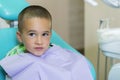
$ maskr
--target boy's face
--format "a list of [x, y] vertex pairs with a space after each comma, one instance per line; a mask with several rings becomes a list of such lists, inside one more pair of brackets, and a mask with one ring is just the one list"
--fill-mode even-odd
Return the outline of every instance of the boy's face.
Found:
[[47, 19], [43, 18], [39, 18], [35, 17], [36, 18], [29, 18], [25, 20], [24, 25], [22, 31], [22, 33], [18, 32], [17, 31], [17, 36], [20, 42], [22, 42], [25, 46], [28, 52], [29, 52], [37, 56], [39, 56], [43, 54], [48, 48], [50, 43], [51, 31], [51, 21]]

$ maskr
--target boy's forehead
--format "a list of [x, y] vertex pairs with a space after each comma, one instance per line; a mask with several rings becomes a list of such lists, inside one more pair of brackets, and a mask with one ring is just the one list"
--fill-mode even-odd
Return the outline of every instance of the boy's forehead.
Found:
[[[25, 18], [23, 22], [23, 27], [22, 25], [23, 28], [21, 29], [30, 28], [31, 27], [32, 28], [36, 27], [36, 26], [44, 28], [45, 26], [45, 28], [49, 28], [52, 29], [52, 23], [49, 19], [36, 17], [33, 17], [29, 18]], [[38, 29], [38, 28], [37, 27], [37, 29]]]
[[24, 22], [24, 26], [23, 24], [24, 28], [29, 29], [51, 29], [52, 25], [51, 27], [51, 22], [49, 20], [42, 18], [29, 18], [31, 19], [26, 19]]
[[23, 19], [23, 23], [25, 23], [29, 21], [33, 21], [31, 23], [35, 22], [34, 21], [38, 22], [39, 21], [46, 21], [50, 23], [52, 23], [52, 21], [50, 19], [42, 17], [27, 17], [29, 18], [25, 18]]

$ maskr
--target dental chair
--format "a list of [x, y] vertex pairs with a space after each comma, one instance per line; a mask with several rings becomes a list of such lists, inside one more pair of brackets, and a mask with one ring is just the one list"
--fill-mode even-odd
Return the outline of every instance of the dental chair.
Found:
[[[29, 4], [24, 0], [0, 0], [0, 17], [6, 20], [13, 20], [11, 21], [17, 20], [18, 15], [21, 10], [27, 6], [29, 6]], [[17, 28], [16, 28], [13, 26], [9, 27], [11, 28], [6, 28], [0, 29], [0, 60], [4, 58], [9, 51], [19, 44], [19, 40], [18, 42], [16, 35]], [[57, 45], [60, 45], [62, 47], [70, 50], [81, 55], [81, 53], [80, 53], [66, 42], [53, 30], [52, 31], [51, 43], [53, 43]], [[96, 80], [96, 73], [93, 65], [88, 59], [88, 63], [90, 67], [91, 72], [93, 79], [94, 80]], [[0, 80], [5, 80], [5, 74], [2, 68], [0, 68]], [[19, 4], [16, 3], [20, 2], [19, 3]]]

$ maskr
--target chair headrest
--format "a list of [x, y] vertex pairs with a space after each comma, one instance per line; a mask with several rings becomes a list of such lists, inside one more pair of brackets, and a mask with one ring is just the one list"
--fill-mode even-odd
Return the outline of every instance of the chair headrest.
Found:
[[0, 17], [6, 20], [17, 20], [18, 18], [18, 16], [22, 9], [23, 9], [29, 5], [25, 0], [0, 0]]

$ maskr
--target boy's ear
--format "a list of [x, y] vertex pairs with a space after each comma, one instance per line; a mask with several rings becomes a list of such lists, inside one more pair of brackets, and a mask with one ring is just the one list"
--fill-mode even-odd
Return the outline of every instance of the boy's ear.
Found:
[[22, 39], [21, 34], [18, 30], [16, 34], [17, 34], [17, 37], [20, 43], [22, 43]]

